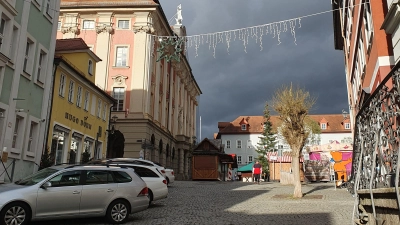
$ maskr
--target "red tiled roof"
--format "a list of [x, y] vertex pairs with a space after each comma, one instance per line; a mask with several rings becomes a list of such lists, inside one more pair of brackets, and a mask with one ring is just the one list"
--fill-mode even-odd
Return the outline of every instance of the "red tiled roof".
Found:
[[89, 49], [89, 47], [82, 38], [73, 38], [71, 39], [57, 39], [56, 42], [56, 47], [55, 51], [63, 51], [80, 50], [85, 50]]
[[[219, 122], [218, 125], [219, 130], [219, 134], [227, 134], [250, 133], [262, 133], [265, 118], [262, 116], [238, 116], [234, 121], [230, 122]], [[344, 122], [349, 122], [349, 119], [344, 120], [342, 114], [326, 114], [324, 115], [311, 115], [309, 117], [318, 123], [324, 118], [327, 122], [327, 129], [321, 130], [321, 134], [322, 133], [352, 132], [350, 129], [344, 129]], [[281, 122], [278, 116], [270, 116], [270, 120], [275, 131], [279, 127]], [[246, 118], [249, 125], [248, 130], [242, 130], [240, 124], [241, 121]]]
[[126, 6], [135, 5], [135, 6], [142, 5], [158, 5], [160, 1], [156, 0], [61, 0], [61, 8], [66, 7], [79, 7], [88, 6], [101, 7], [105, 7], [118, 6], [118, 7], [122, 6]]

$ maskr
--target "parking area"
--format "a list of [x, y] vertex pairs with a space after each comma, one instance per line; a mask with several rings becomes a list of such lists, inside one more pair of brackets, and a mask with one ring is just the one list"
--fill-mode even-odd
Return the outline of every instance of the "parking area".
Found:
[[[168, 198], [156, 202], [145, 211], [131, 215], [127, 224], [144, 225], [216, 224], [221, 225], [265, 224], [294, 225], [310, 224], [317, 225], [335, 225], [350, 224], [353, 208], [354, 198], [344, 189], [335, 189], [332, 183], [314, 183], [303, 185], [304, 198], [299, 200], [290, 197], [293, 191], [293, 186], [283, 186], [278, 183], [266, 182], [259, 185], [251, 183], [237, 182], [197, 181], [175, 181], [169, 189]], [[43, 221], [30, 223], [36, 225], [50, 225], [54, 224], [63, 225], [81, 224], [86, 225], [102, 225], [107, 224], [103, 218], [67, 220], [57, 221]]]

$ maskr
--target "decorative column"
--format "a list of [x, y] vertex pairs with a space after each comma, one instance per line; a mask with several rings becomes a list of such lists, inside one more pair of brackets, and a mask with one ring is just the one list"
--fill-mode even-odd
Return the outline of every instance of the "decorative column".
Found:
[[100, 88], [104, 89], [108, 89], [108, 72], [109, 70], [108, 65], [110, 56], [111, 40], [111, 36], [114, 32], [113, 23], [112, 24], [113, 17], [111, 12], [103, 12], [105, 13], [98, 12], [98, 20], [95, 29], [97, 34], [96, 43], [96, 53], [103, 61], [98, 62], [96, 66], [96, 73], [95, 82]]

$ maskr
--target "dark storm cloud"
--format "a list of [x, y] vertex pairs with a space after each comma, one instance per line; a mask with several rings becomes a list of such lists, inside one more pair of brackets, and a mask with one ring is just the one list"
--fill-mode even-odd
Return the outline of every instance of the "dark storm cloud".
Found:
[[[231, 121], [241, 115], [261, 115], [266, 101], [271, 100], [275, 90], [283, 85], [293, 84], [304, 88], [317, 98], [317, 102], [311, 113], [320, 114], [341, 113], [342, 109], [348, 109], [344, 69], [342, 52], [334, 49], [333, 40], [333, 29], [332, 12], [301, 18], [301, 28], [295, 28], [297, 46], [290, 32], [281, 33], [281, 44], [278, 45], [277, 37], [273, 38], [270, 34], [263, 36], [263, 50], [260, 52], [260, 43], [255, 43], [255, 39], [250, 39], [247, 48], [247, 54], [243, 48], [243, 42], [239, 41], [232, 42], [228, 54], [225, 43], [219, 43], [216, 49], [215, 59], [212, 51], [205, 45], [200, 47], [196, 58], [194, 48], [189, 49], [189, 60], [195, 77], [203, 93], [200, 98], [200, 115], [202, 119], [202, 139], [206, 137], [211, 138], [214, 133], [218, 132], [217, 123], [223, 121]], [[172, 18], [178, 5], [182, 4], [183, 23], [186, 27], [188, 35], [193, 35], [217, 32], [270, 23], [304, 16], [330, 10], [330, 1], [309, 0], [175, 0], [159, 0], [168, 19]], [[175, 20], [171, 20], [171, 24], [175, 24]]]

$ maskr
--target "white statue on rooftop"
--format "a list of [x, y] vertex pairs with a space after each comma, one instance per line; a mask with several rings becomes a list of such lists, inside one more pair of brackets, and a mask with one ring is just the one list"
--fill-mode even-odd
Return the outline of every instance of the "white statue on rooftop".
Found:
[[177, 12], [176, 16], [177, 14], [176, 19], [176, 25], [182, 25], [182, 18], [183, 20], [182, 13], [182, 8], [181, 4], [177, 6]]

